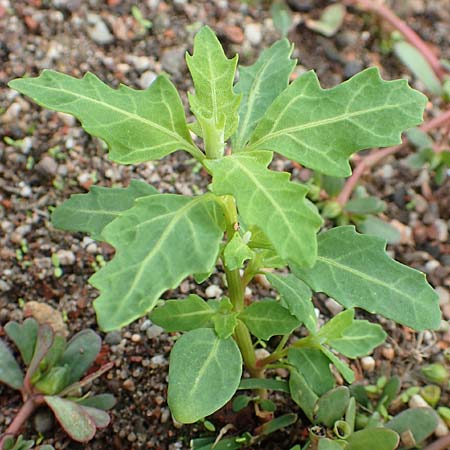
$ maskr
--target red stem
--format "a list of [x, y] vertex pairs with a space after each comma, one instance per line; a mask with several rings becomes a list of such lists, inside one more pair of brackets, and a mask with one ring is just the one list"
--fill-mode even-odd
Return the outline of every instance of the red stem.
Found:
[[347, 3], [353, 4], [357, 4], [367, 11], [373, 11], [388, 22], [402, 34], [405, 38], [412, 45], [423, 55], [441, 82], [445, 79], [445, 74], [444, 69], [439, 60], [419, 35], [382, 2], [374, 0], [347, 0]]
[[431, 444], [428, 446], [423, 449], [425, 450], [445, 450], [449, 448], [450, 448], [450, 433], [449, 433]]
[[17, 414], [5, 432], [1, 435], [0, 440], [0, 449], [3, 449], [4, 441], [10, 436], [17, 436], [21, 428], [31, 415], [34, 411], [43, 401], [40, 397], [29, 397], [22, 406]]
[[[381, 150], [374, 149], [366, 156], [361, 158], [357, 164], [351, 176], [346, 181], [342, 190], [336, 200], [340, 205], [344, 206], [349, 199], [357, 183], [366, 170], [384, 158], [404, 148], [408, 141], [404, 138], [402, 143], [396, 146], [385, 148]], [[428, 132], [445, 124], [450, 121], [450, 110], [449, 110], [430, 120], [418, 128], [424, 132]]]

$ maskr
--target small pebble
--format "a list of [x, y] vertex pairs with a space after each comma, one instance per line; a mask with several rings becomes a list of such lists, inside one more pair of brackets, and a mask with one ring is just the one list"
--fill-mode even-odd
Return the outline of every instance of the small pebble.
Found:
[[341, 305], [333, 299], [331, 298], [327, 298], [325, 301], [325, 305], [332, 315], [334, 316], [338, 314], [343, 311], [343, 309], [342, 305]]
[[141, 324], [140, 329], [140, 331], [145, 331], [151, 327], [152, 326], [152, 322], [148, 319], [147, 319]]
[[362, 358], [361, 359], [361, 365], [364, 370], [365, 371], [369, 373], [374, 371], [375, 367], [375, 359], [371, 356], [366, 356]]
[[108, 333], [107, 333], [105, 337], [105, 343], [109, 345], [116, 345], [120, 344], [122, 337], [121, 338], [121, 333], [118, 331], [112, 331]]
[[223, 292], [221, 288], [219, 286], [215, 285], [211, 285], [205, 290], [205, 294], [207, 298], [217, 298], [221, 296]]
[[259, 348], [255, 350], [255, 355], [256, 359], [263, 359], [269, 356], [270, 356], [270, 354], [266, 349], [262, 348]]
[[170, 416], [170, 412], [169, 409], [165, 408], [163, 410], [162, 408], [161, 418], [160, 416], [160, 421], [163, 425], [165, 423], [169, 420]]
[[57, 173], [58, 169], [58, 165], [52, 157], [45, 155], [39, 162], [36, 166], [36, 170], [40, 173], [47, 176], [55, 176]]
[[435, 436], [439, 438], [440, 437], [442, 437], [447, 436], [449, 432], [449, 428], [446, 424], [441, 417], [438, 416], [438, 424], [435, 429], [434, 432]]
[[72, 265], [74, 264], [76, 260], [76, 256], [75, 255], [72, 251], [69, 250], [59, 249], [56, 254], [58, 258], [60, 264], [64, 266], [65, 265]]
[[159, 354], [154, 356], [153, 356], [150, 361], [150, 363], [156, 366], [158, 366], [166, 364], [167, 361], [164, 355]]
[[429, 406], [427, 402], [418, 394], [416, 394], [412, 396], [408, 404], [410, 408], [428, 407]]
[[256, 46], [260, 44], [262, 39], [261, 24], [257, 23], [250, 23], [246, 25], [245, 30], [245, 37], [252, 45]]
[[381, 352], [385, 359], [392, 361], [393, 360], [395, 356], [395, 352], [393, 348], [391, 347], [383, 347], [381, 351]]
[[131, 341], [135, 343], [137, 343], [141, 341], [141, 339], [142, 339], [140, 334], [133, 334], [131, 337]]
[[87, 30], [89, 36], [92, 40], [98, 44], [103, 45], [109, 44], [114, 42], [115, 38], [111, 33], [102, 18], [98, 14], [89, 13], [87, 16], [87, 21], [88, 25]]
[[34, 415], [33, 419], [33, 423], [35, 430], [39, 433], [46, 433], [52, 429], [54, 423], [52, 415], [49, 410], [41, 409]]
[[157, 337], [162, 334], [164, 330], [160, 327], [156, 325], [151, 325], [150, 328], [147, 329], [146, 332], [147, 337], [151, 339]]
[[157, 76], [154, 72], [153, 72], [149, 70], [143, 73], [139, 79], [138, 83], [141, 88], [145, 90], [146, 89], [150, 87], [150, 86], [155, 80]]
[[136, 389], [134, 381], [132, 379], [128, 378], [123, 383], [123, 388], [127, 390], [128, 391], [132, 392]]

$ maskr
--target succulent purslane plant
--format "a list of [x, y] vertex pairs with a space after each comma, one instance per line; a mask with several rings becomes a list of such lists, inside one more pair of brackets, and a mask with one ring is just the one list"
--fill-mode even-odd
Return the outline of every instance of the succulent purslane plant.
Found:
[[21, 324], [11, 321], [4, 327], [6, 334], [19, 350], [22, 361], [27, 369], [25, 373], [4, 340], [0, 340], [0, 381], [12, 388], [20, 391], [24, 402], [14, 419], [6, 430], [0, 437], [0, 448], [13, 449], [31, 448], [33, 441], [14, 440], [21, 428], [36, 409], [46, 404], [52, 411], [63, 428], [72, 439], [79, 442], [86, 442], [93, 438], [97, 429], [106, 427], [110, 421], [109, 415], [106, 411], [115, 405], [115, 398], [110, 394], [91, 395], [89, 391], [83, 394], [83, 388], [99, 377], [112, 367], [112, 363], [107, 363], [93, 371], [89, 371], [101, 349], [101, 339], [95, 332], [89, 329], [82, 330], [67, 341], [65, 337], [56, 333], [49, 324], [40, 324], [33, 318], [28, 318]]
[[[46, 69], [39, 77], [14, 80], [9, 85], [44, 106], [76, 116], [87, 132], [104, 140], [109, 146], [109, 158], [116, 163], [135, 164], [158, 159], [180, 149], [194, 157], [212, 178], [207, 193], [196, 196], [161, 194], [143, 180], [133, 180], [127, 188], [92, 187], [88, 194], [76, 194], [54, 210], [52, 222], [59, 229], [87, 232], [95, 239], [109, 243], [116, 249], [115, 257], [90, 278], [90, 283], [101, 292], [94, 304], [99, 325], [105, 331], [120, 328], [145, 315], [170, 332], [182, 332], [170, 356], [168, 402], [175, 419], [188, 424], [208, 416], [226, 404], [239, 389], [257, 389], [256, 407], [263, 410], [268, 390], [281, 390], [291, 395], [311, 423], [332, 423], [322, 418], [321, 411], [332, 411], [339, 395], [349, 396], [345, 387], [337, 387], [331, 364], [349, 384], [354, 381], [354, 372], [338, 354], [350, 359], [365, 355], [384, 341], [386, 334], [378, 324], [355, 318], [355, 307], [380, 315], [417, 330], [437, 329], [441, 322], [437, 296], [423, 274], [393, 260], [385, 253], [385, 242], [377, 237], [359, 234], [351, 225], [320, 231], [324, 223], [315, 205], [306, 198], [309, 188], [270, 168], [275, 152], [327, 176], [344, 177], [351, 174], [349, 157], [361, 149], [398, 144], [403, 131], [421, 123], [427, 97], [409, 87], [405, 80], [382, 81], [377, 68], [369, 68], [333, 89], [322, 89], [314, 71], [305, 72], [289, 83], [296, 61], [291, 59], [292, 47], [285, 39], [264, 50], [256, 62], [248, 67], [239, 67], [239, 81], [234, 84], [238, 58], [228, 59], [212, 30], [205, 26], [196, 34], [193, 53], [186, 56], [195, 92], [188, 94], [190, 108], [196, 120], [188, 125], [179, 95], [167, 77], [161, 74], [146, 91], [138, 91], [125, 86], [113, 90], [89, 72], [81, 80]], [[216, 268], [225, 274], [228, 293], [221, 298], [207, 301], [193, 294], [181, 299], [160, 300], [165, 291], [175, 288], [189, 275], [202, 284]], [[312, 300], [312, 292], [325, 292], [346, 309], [320, 328]], [[259, 274], [265, 274], [278, 296], [245, 301], [245, 287]], [[288, 368], [289, 381], [266, 379], [267, 370], [277, 367]], [[398, 435], [387, 430], [391, 437], [384, 449], [396, 448]], [[257, 359], [255, 349], [266, 347], [274, 350]], [[300, 328], [303, 337], [297, 339], [291, 334]], [[340, 447], [358, 448], [343, 440]], [[243, 365], [251, 378], [243, 378]]]

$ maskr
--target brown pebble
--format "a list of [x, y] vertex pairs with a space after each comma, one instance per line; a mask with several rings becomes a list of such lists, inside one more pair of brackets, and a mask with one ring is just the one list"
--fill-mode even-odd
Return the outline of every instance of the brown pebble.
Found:
[[123, 383], [123, 388], [127, 390], [128, 391], [132, 392], [136, 389], [134, 381], [131, 379], [126, 379]]
[[244, 40], [244, 34], [241, 28], [237, 26], [231, 25], [225, 25], [222, 27], [222, 31], [227, 40], [235, 44], [241, 44]]
[[384, 358], [390, 361], [392, 361], [393, 360], [395, 356], [395, 352], [393, 348], [391, 347], [385, 347], [383, 348], [382, 348], [381, 352]]

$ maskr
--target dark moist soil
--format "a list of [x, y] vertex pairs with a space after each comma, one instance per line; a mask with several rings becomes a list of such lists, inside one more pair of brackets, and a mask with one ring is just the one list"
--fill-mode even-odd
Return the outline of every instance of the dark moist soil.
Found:
[[[191, 85], [184, 60], [185, 50], [191, 50], [194, 34], [201, 24], [208, 24], [216, 30], [229, 56], [239, 51], [243, 65], [253, 62], [261, 49], [275, 41], [278, 37], [268, 10], [258, 2], [249, 3], [227, 0], [203, 1], [57, 0], [0, 0], [0, 105], [2, 109], [0, 155], [0, 330], [7, 321], [23, 319], [23, 302], [38, 301], [51, 305], [64, 314], [71, 334], [87, 327], [97, 330], [92, 303], [98, 293], [86, 283], [90, 275], [113, 256], [113, 249], [81, 235], [54, 230], [49, 220], [51, 209], [75, 193], [86, 192], [92, 184], [106, 186], [127, 185], [132, 177], [146, 180], [162, 191], [189, 195], [204, 191], [209, 179], [184, 153], [178, 152], [162, 160], [125, 168], [108, 161], [103, 143], [87, 135], [73, 118], [43, 109], [6, 87], [8, 80], [25, 75], [34, 77], [45, 67], [79, 77], [89, 70], [114, 87], [122, 82], [134, 88], [146, 88], [158, 73], [166, 71], [183, 94]], [[44, 429], [44, 443], [51, 443], [58, 449], [188, 449], [191, 436], [208, 434], [202, 425], [180, 426], [173, 422], [166, 401], [169, 352], [176, 336], [167, 334], [144, 318], [119, 331], [106, 334], [100, 363], [113, 360], [115, 367], [92, 387], [96, 392], [111, 391], [119, 401], [111, 413], [113, 423], [84, 446], [69, 440], [59, 427], [48, 422], [48, 413], [44, 410], [37, 416], [38, 428]], [[365, 189], [386, 201], [388, 208], [384, 218], [402, 232], [402, 243], [389, 247], [389, 252], [399, 260], [425, 272], [429, 280], [439, 293], [445, 319], [450, 319], [450, 246], [448, 235], [450, 212], [450, 178], [439, 188], [427, 170], [412, 171], [404, 161], [410, 150], [384, 162], [364, 178]], [[386, 48], [389, 34], [376, 18], [352, 9], [348, 10], [343, 27], [333, 38], [326, 38], [309, 30], [304, 24], [306, 18], [318, 18], [327, 1], [290, 0], [294, 25], [289, 37], [296, 45], [294, 56], [300, 61], [295, 74], [315, 68], [324, 87], [331, 87], [369, 66], [378, 65], [386, 79], [407, 78], [417, 89], [425, 89]], [[382, 324], [389, 333], [387, 343], [375, 351], [376, 369], [372, 372], [364, 372], [359, 361], [352, 363], [358, 379], [373, 381], [382, 375], [400, 374], [406, 386], [421, 383], [417, 371], [422, 363], [442, 360], [442, 350], [450, 345], [449, 331], [416, 333], [382, 319]], [[394, 2], [396, 11], [444, 57], [450, 60], [450, 0], [411, 1]], [[296, 425], [272, 435], [257, 448], [286, 450], [304, 439], [306, 421], [299, 420]], [[260, 424], [249, 410], [235, 416], [226, 408], [210, 419], [218, 429], [232, 422], [238, 432], [252, 431]], [[224, 289], [221, 274], [217, 273], [199, 287], [189, 278], [175, 291], [166, 293], [167, 298], [195, 292], [202, 296], [217, 295]], [[0, 430], [9, 424], [20, 403], [19, 395], [0, 385]], [[291, 172], [293, 179], [305, 181], [311, 173], [278, 157], [273, 167]], [[324, 321], [338, 312], [332, 303], [320, 294], [315, 300]], [[287, 398], [276, 395], [277, 413], [299, 411]], [[132, 15], [132, 5], [137, 5], [144, 16], [152, 21], [152, 29], [146, 30]], [[431, 99], [426, 116], [431, 117], [442, 107], [439, 100]], [[63, 275], [55, 276], [51, 256], [58, 253]], [[256, 297], [266, 287], [254, 284], [248, 295]], [[27, 437], [37, 437], [34, 424], [30, 424], [25, 431]], [[441, 401], [448, 401], [448, 392]]]

